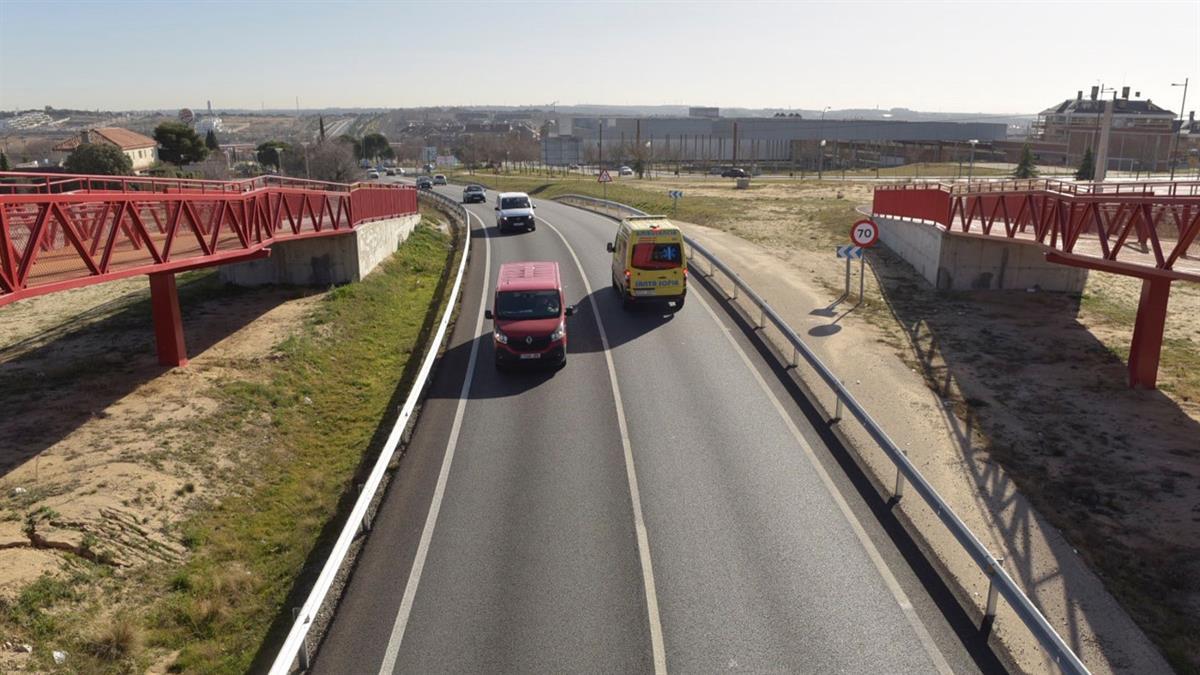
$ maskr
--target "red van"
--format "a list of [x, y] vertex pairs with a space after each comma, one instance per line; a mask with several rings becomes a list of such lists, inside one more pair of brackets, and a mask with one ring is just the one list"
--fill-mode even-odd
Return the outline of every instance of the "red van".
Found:
[[496, 365], [499, 368], [512, 363], [547, 363], [559, 365], [565, 364], [567, 340], [566, 318], [574, 313], [574, 307], [565, 304], [557, 262], [517, 262], [500, 265], [492, 309], [485, 310], [485, 317], [494, 321], [493, 339]]

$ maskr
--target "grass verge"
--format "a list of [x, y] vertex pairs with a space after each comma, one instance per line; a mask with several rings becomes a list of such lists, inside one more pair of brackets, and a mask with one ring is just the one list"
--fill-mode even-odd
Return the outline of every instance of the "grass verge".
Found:
[[[220, 381], [214, 394], [220, 405], [191, 430], [199, 442], [239, 448], [238, 463], [211, 499], [199, 503], [172, 534], [188, 550], [181, 562], [120, 569], [67, 556], [59, 570], [28, 585], [11, 601], [0, 601], [0, 637], [35, 647], [27, 668], [41, 672], [124, 673], [168, 669], [172, 672], [242, 673], [252, 669], [298, 580], [329, 542], [327, 533], [365, 457], [378, 446], [377, 430], [390, 413], [393, 397], [413, 375], [420, 350], [440, 307], [453, 248], [450, 236], [424, 222], [392, 258], [361, 282], [329, 290], [305, 318], [302, 327], [275, 347], [270, 355]], [[210, 273], [180, 287], [210, 300], [246, 290], [227, 290]], [[63, 665], [53, 662], [52, 649], [68, 653]]]

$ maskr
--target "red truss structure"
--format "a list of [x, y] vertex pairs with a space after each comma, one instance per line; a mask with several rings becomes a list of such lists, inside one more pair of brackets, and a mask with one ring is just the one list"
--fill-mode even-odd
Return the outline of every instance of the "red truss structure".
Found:
[[1128, 361], [1130, 386], [1155, 388], [1171, 282], [1178, 280], [1200, 282], [1200, 261], [1188, 256], [1200, 233], [1200, 182], [1075, 183], [1051, 180], [1018, 180], [951, 185], [936, 183], [886, 185], [875, 188], [872, 213], [880, 216], [928, 222], [952, 235], [1004, 238], [1042, 247], [1049, 262], [1136, 277], [1143, 280], [1143, 288]]
[[30, 297], [141, 274], [150, 275], [161, 361], [175, 366], [185, 363], [173, 275], [179, 271], [267, 257], [275, 242], [346, 234], [363, 223], [417, 213], [416, 190], [409, 186], [366, 184], [349, 185], [269, 176], [237, 182], [0, 172], [0, 306]]

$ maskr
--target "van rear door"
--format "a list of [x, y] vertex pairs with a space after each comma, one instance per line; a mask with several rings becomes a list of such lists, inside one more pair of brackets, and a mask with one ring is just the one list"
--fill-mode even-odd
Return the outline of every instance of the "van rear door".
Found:
[[684, 292], [684, 273], [683, 246], [679, 232], [651, 232], [634, 232], [629, 261], [633, 294], [638, 297], [669, 296], [678, 296]]

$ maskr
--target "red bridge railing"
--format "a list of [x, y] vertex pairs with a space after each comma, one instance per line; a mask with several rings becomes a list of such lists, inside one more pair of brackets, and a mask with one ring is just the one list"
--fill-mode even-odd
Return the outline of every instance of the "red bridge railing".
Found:
[[416, 191], [408, 186], [365, 184], [350, 185], [270, 176], [235, 182], [52, 174], [0, 173], [0, 305], [28, 297], [134, 275], [176, 271], [261, 257], [272, 243], [292, 239], [345, 234], [364, 222], [417, 213]]
[[926, 221], [949, 232], [971, 236], [993, 236], [1045, 246], [1049, 262], [1132, 276], [1144, 281], [1133, 333], [1128, 364], [1130, 386], [1142, 388], [1155, 388], [1171, 282], [1178, 280], [1200, 282], [1200, 263], [1192, 253], [1200, 236], [1200, 181], [1112, 183], [1078, 183], [1050, 180], [1018, 180], [949, 185], [939, 183], [886, 185], [875, 188], [872, 212], [878, 216]]
[[1077, 258], [1091, 259], [1095, 268], [1143, 277], [1152, 276], [1200, 281], [1200, 265], [1179, 266], [1200, 234], [1200, 182], [1077, 183], [1049, 180], [999, 181], [952, 186], [944, 184], [911, 184], [878, 186], [874, 193], [873, 212], [878, 215], [934, 222], [950, 231], [1032, 241]]

